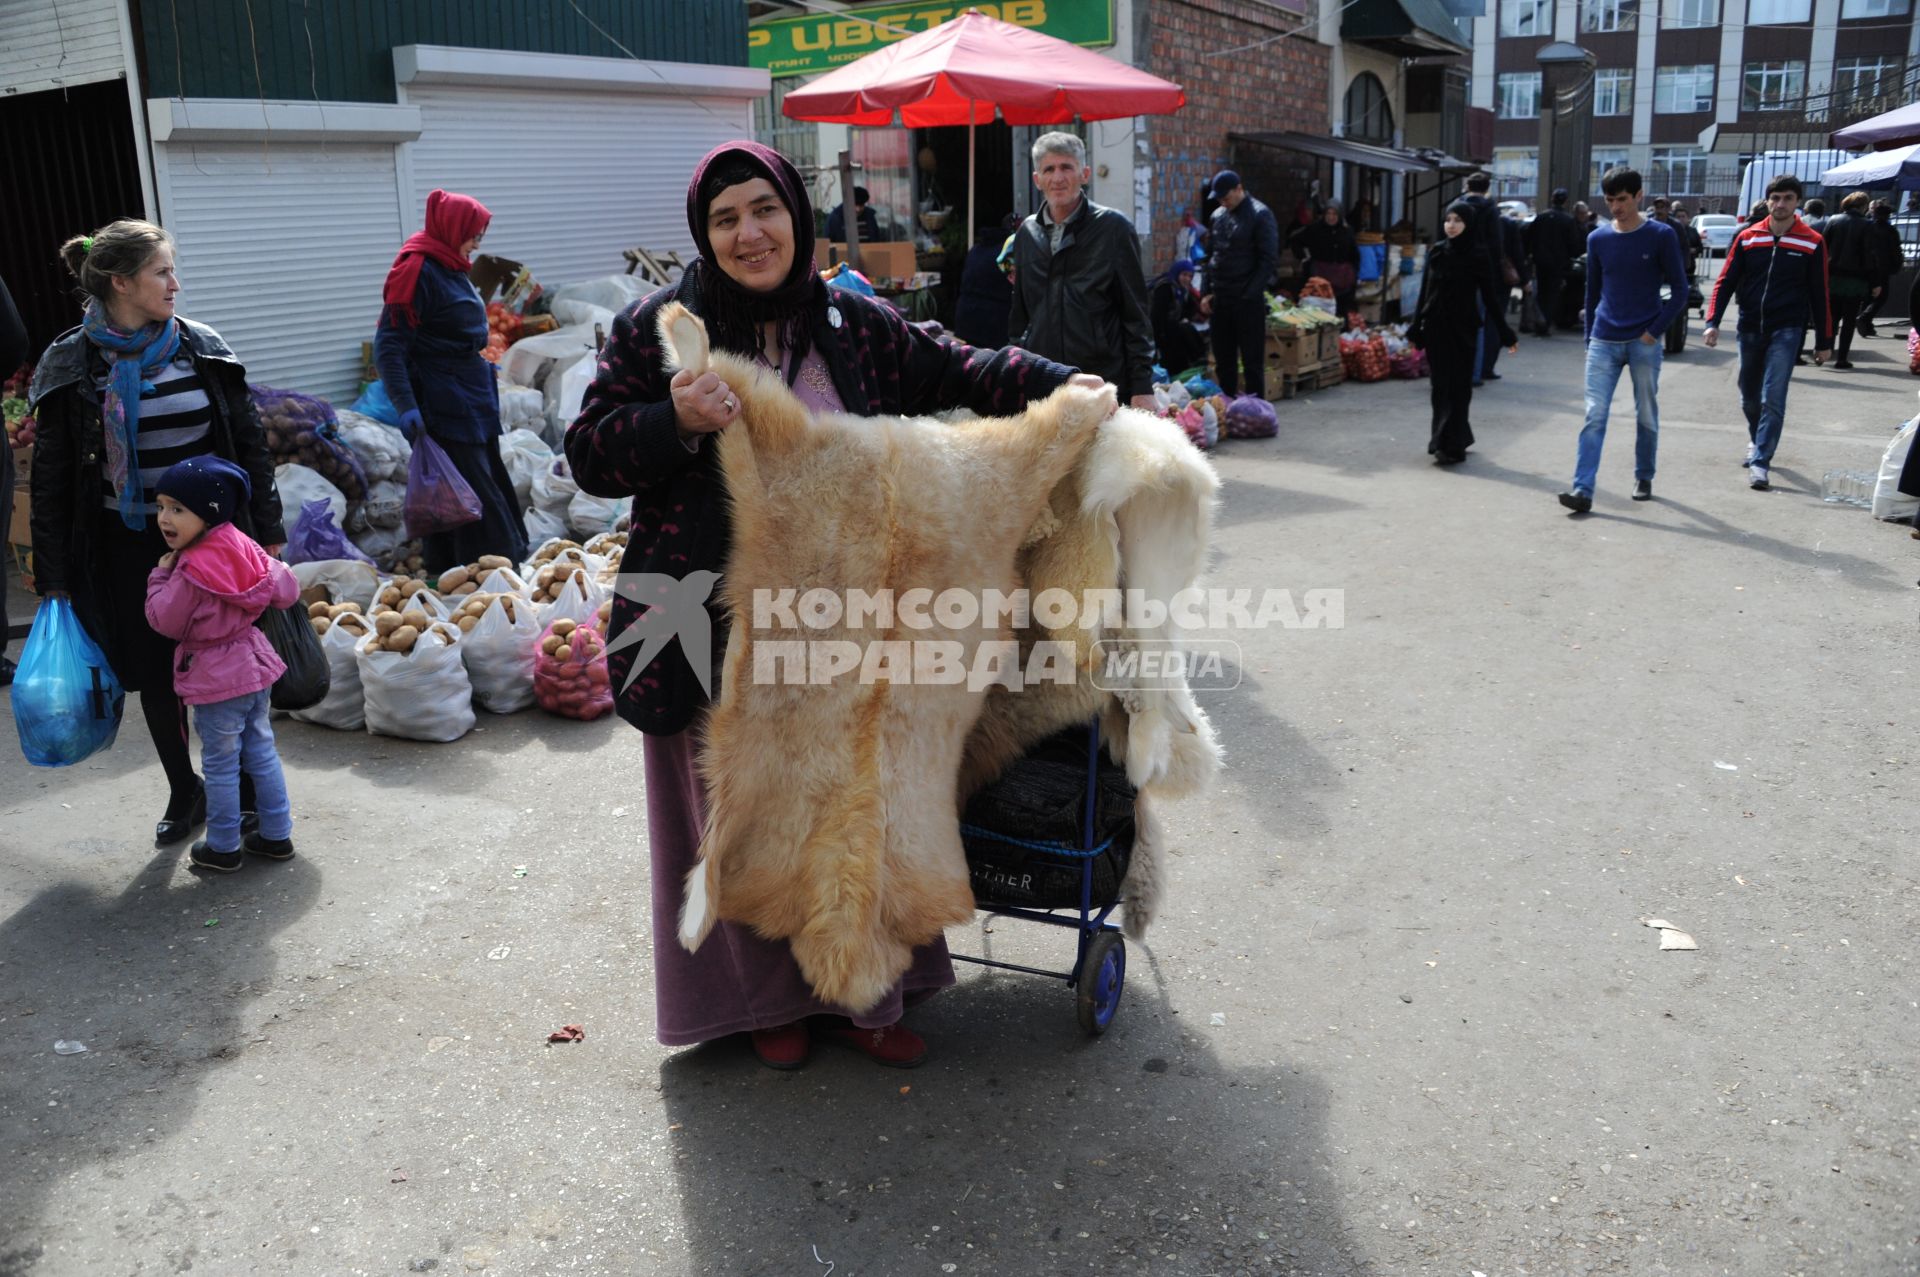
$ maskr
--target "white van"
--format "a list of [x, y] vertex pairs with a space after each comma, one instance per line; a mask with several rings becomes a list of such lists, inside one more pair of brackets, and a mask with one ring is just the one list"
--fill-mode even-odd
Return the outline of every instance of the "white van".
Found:
[[1837, 197], [1828, 197], [1820, 179], [1825, 171], [1856, 157], [1851, 152], [1829, 149], [1766, 151], [1746, 166], [1742, 179], [1740, 201], [1734, 213], [1742, 219], [1755, 203], [1764, 201], [1768, 184], [1777, 177], [1787, 173], [1798, 177], [1803, 187], [1802, 202], [1817, 197], [1826, 199], [1829, 214], [1838, 212]]

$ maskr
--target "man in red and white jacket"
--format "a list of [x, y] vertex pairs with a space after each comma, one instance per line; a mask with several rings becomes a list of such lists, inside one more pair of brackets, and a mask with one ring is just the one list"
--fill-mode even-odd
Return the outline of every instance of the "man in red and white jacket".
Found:
[[1738, 298], [1740, 310], [1736, 333], [1740, 357], [1739, 386], [1751, 440], [1744, 464], [1753, 490], [1768, 490], [1770, 466], [1782, 432], [1787, 389], [1807, 328], [1815, 329], [1815, 362], [1824, 365], [1832, 349], [1833, 328], [1828, 291], [1828, 261], [1824, 239], [1795, 214], [1803, 188], [1796, 176], [1776, 177], [1767, 188], [1768, 218], [1737, 232], [1710, 300], [1704, 335], [1705, 345], [1716, 346], [1719, 325], [1730, 300]]

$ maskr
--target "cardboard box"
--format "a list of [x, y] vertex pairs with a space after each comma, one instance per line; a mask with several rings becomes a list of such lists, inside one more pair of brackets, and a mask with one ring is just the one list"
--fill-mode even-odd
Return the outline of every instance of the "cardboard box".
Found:
[[8, 531], [8, 543], [23, 547], [31, 547], [31, 501], [29, 493], [24, 489], [18, 489], [13, 495], [12, 515]]
[[1265, 362], [1268, 367], [1283, 372], [1294, 372], [1302, 367], [1316, 365], [1319, 360], [1319, 344], [1318, 331], [1291, 327], [1268, 328]]
[[[860, 245], [861, 271], [869, 280], [888, 279], [907, 279], [920, 269], [914, 247], [909, 241], [864, 243]], [[844, 243], [829, 243], [816, 240], [816, 265], [822, 269], [846, 259], [848, 246]]]
[[499, 291], [514, 279], [524, 268], [521, 263], [489, 254], [480, 254], [472, 260], [469, 276], [484, 302], [491, 301]]

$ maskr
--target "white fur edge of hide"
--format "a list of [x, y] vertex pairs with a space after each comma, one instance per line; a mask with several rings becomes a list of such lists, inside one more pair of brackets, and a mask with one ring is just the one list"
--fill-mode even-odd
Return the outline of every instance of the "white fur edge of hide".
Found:
[[[1174, 423], [1139, 410], [1123, 409], [1103, 423], [1083, 466], [1083, 514], [1105, 521], [1119, 546], [1123, 588], [1167, 605], [1180, 592], [1196, 586], [1204, 570], [1219, 483], [1218, 475]], [[1124, 754], [1116, 747], [1113, 758], [1124, 762], [1135, 789], [1167, 798], [1190, 797], [1209, 785], [1221, 767], [1222, 749], [1208, 720], [1184, 684], [1171, 688], [1129, 688], [1119, 694], [1127, 713]], [[1170, 615], [1158, 627], [1122, 629], [1115, 639], [1123, 643], [1179, 644], [1180, 634]]]

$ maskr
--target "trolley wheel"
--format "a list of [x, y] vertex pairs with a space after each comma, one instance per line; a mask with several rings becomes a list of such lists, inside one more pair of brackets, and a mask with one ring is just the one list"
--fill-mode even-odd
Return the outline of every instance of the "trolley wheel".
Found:
[[1118, 932], [1101, 930], [1090, 939], [1076, 976], [1078, 1022], [1083, 1031], [1092, 1037], [1102, 1034], [1111, 1023], [1117, 1011], [1124, 985], [1126, 958], [1124, 939]]

